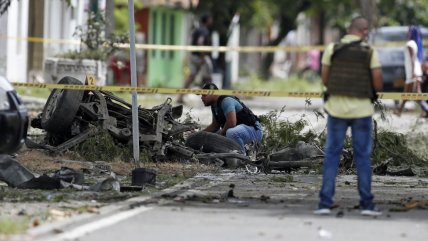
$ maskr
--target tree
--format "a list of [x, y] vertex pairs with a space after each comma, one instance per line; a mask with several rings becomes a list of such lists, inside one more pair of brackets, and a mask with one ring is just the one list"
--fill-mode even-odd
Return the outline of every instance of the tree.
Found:
[[[311, 5], [311, 1], [307, 0], [270, 0], [269, 3], [271, 5], [271, 9], [274, 9], [273, 15], [274, 19], [278, 22], [279, 26], [279, 31], [277, 35], [274, 39], [270, 40], [268, 44], [270, 46], [277, 46], [288, 33], [292, 30], [296, 29], [297, 26], [296, 23], [297, 16], [302, 12], [306, 11]], [[269, 52], [265, 56], [262, 63], [261, 75], [264, 79], [268, 79], [270, 76], [270, 68], [272, 64], [275, 53]]]
[[[311, 0], [251, 0], [241, 1], [219, 0], [206, 0], [204, 1], [200, 1], [198, 5], [194, 10], [195, 13], [199, 13], [210, 12], [214, 17], [214, 28], [220, 33], [220, 44], [225, 45], [227, 41], [227, 33], [230, 22], [236, 12], [240, 13], [241, 24], [244, 26], [266, 29], [276, 21], [279, 23], [280, 29], [278, 36], [267, 44], [273, 46], [278, 45], [281, 40], [286, 36], [288, 32], [296, 28], [296, 18], [299, 13], [307, 9], [310, 5]], [[267, 53], [263, 62], [262, 72], [263, 76], [267, 78], [269, 74], [268, 70], [273, 60], [273, 53]]]
[[378, 3], [378, 10], [379, 20], [378, 22], [379, 26], [398, 25], [406, 25], [417, 24], [421, 25], [428, 26], [428, 1], [424, 0], [397, 0], [393, 1], [387, 0], [379, 0]]
[[11, 3], [11, 0], [0, 0], [0, 15], [3, 15], [7, 10]]

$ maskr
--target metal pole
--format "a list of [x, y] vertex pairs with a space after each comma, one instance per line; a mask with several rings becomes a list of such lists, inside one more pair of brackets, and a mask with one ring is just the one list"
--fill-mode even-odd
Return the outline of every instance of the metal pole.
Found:
[[[135, 31], [134, 8], [134, 0], [128, 0], [128, 5], [129, 17], [128, 15], [129, 23], [130, 49], [131, 74], [131, 87], [137, 87], [136, 63], [135, 40]], [[133, 153], [134, 161], [137, 167], [139, 166], [139, 128], [138, 111], [137, 92], [133, 91], [132, 94], [132, 124], [133, 146]]]

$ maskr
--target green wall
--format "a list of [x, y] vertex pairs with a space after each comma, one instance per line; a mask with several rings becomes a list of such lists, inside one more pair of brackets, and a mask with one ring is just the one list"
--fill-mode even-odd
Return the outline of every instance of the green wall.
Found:
[[[150, 9], [149, 24], [149, 43], [152, 44], [175, 45], [185, 45], [186, 35], [185, 28], [186, 12], [180, 10], [163, 7], [154, 7]], [[175, 88], [182, 87], [184, 82], [183, 66], [185, 55], [185, 51], [172, 51], [150, 50], [148, 53], [148, 85], [151, 87], [170, 87]]]

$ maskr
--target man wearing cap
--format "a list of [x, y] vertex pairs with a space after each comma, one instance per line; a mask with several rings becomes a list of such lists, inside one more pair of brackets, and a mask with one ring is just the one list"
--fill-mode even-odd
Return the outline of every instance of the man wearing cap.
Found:
[[[230, 96], [202, 95], [201, 99], [205, 106], [211, 106], [211, 110], [213, 115], [212, 122], [203, 130], [209, 132], [215, 132], [233, 140], [241, 146], [241, 150], [245, 155], [245, 145], [253, 142], [256, 143], [260, 143], [263, 136], [261, 125], [257, 116], [243, 103], [235, 96]], [[212, 83], [208, 83], [203, 86], [204, 89], [218, 90], [218, 87]]]

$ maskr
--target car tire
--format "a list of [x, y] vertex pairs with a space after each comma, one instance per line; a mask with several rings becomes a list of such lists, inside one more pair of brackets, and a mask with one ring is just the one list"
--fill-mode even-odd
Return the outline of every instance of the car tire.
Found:
[[[56, 133], [65, 133], [69, 132], [69, 128], [73, 121], [79, 108], [84, 92], [79, 90], [53, 89], [44, 107], [41, 118], [41, 124], [44, 129], [49, 132]], [[66, 76], [57, 83], [59, 84], [82, 85], [82, 82], [72, 77]]]
[[239, 144], [232, 140], [228, 138], [218, 134], [202, 131], [193, 134], [189, 136], [186, 140], [185, 144], [187, 147], [207, 153], [213, 152], [214, 153], [228, 153], [236, 151], [242, 154], [241, 148], [240, 148]]

